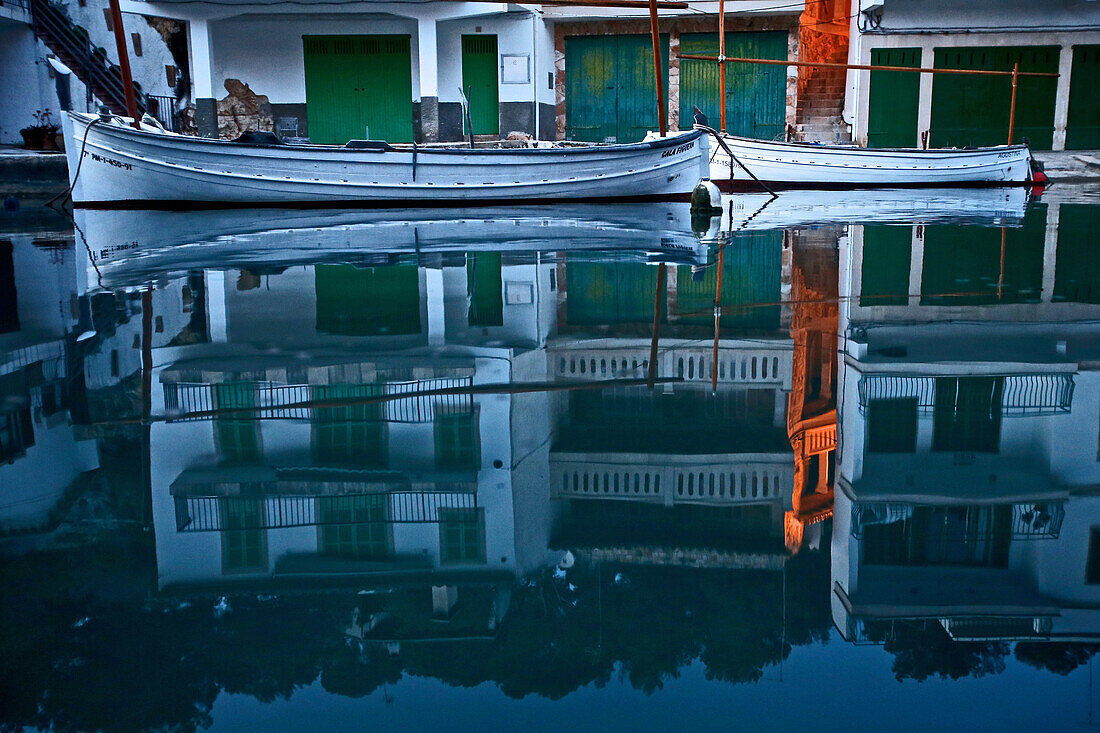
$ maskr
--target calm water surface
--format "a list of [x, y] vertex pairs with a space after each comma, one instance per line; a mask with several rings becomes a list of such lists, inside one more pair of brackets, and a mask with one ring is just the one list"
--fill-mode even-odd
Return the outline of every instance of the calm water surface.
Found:
[[1096, 190], [1057, 188], [1030, 198], [1023, 191], [842, 193], [736, 197], [721, 217], [700, 220], [680, 205], [396, 212], [76, 212], [75, 221], [28, 207], [0, 218], [0, 729], [115, 730], [168, 729], [637, 730], [738, 729], [1069, 730], [1100, 723], [1092, 666], [1100, 641], [1100, 203]]

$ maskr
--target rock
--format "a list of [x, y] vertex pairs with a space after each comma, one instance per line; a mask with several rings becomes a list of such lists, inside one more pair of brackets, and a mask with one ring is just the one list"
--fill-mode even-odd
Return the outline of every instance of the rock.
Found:
[[247, 131], [259, 131], [274, 132], [274, 122], [268, 97], [255, 94], [248, 85], [236, 79], [228, 79], [223, 83], [229, 95], [217, 103], [219, 135], [222, 139], [232, 139]]

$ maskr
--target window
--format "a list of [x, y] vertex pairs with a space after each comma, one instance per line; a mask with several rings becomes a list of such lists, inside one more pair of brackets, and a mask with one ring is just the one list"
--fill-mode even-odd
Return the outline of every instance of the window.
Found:
[[[384, 418], [384, 403], [372, 403], [325, 408], [316, 408], [312, 411], [313, 431], [313, 451], [315, 460], [320, 464], [383, 468], [388, 461], [388, 433]], [[383, 388], [381, 384], [316, 386], [312, 388], [312, 400], [330, 400], [364, 398], [382, 394]]]
[[320, 550], [323, 555], [360, 560], [378, 560], [390, 558], [393, 551], [392, 530], [389, 495], [384, 494], [373, 495], [320, 497], [316, 500], [320, 537]]
[[868, 404], [867, 437], [867, 453], [914, 453], [916, 448], [917, 426], [917, 397], [907, 398], [869, 400]]
[[1100, 584], [1100, 527], [1093, 527], [1090, 531], [1090, 537], [1086, 571], [1086, 584]]
[[255, 571], [265, 571], [267, 567], [267, 553], [266, 532], [263, 528], [264, 524], [264, 503], [262, 498], [224, 497], [220, 504], [223, 531], [221, 532], [222, 548], [222, 568], [224, 573]]
[[14, 332], [20, 330], [20, 323], [18, 315], [18, 300], [16, 288], [13, 257], [13, 243], [9, 240], [2, 240], [0, 244], [0, 333]]
[[1012, 537], [1013, 506], [1009, 505], [989, 506], [913, 506], [907, 516], [888, 523], [870, 524], [865, 527], [862, 544], [863, 562], [867, 565], [894, 565], [933, 566], [952, 565], [1002, 568], [1007, 566], [1009, 545]]
[[[242, 411], [218, 416], [214, 419], [216, 445], [223, 462], [238, 463], [258, 461], [261, 457], [260, 436], [260, 426], [255, 412], [251, 410]], [[216, 409], [237, 408], [253, 408], [256, 404], [256, 384], [251, 382], [228, 382], [213, 385]]]
[[1002, 396], [1004, 384], [1004, 377], [943, 377], [935, 379], [933, 451], [979, 452], [999, 452]]
[[471, 509], [439, 508], [438, 513], [440, 524], [440, 552], [441, 564], [485, 564], [486, 560], [484, 517], [484, 509]]
[[481, 464], [479, 422], [477, 411], [466, 413], [440, 413], [441, 405], [437, 405], [434, 421], [435, 457], [437, 468], [475, 470], [479, 469]]

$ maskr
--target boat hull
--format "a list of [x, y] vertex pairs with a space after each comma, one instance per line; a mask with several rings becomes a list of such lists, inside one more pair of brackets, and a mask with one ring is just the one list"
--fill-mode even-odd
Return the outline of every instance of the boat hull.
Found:
[[1030, 152], [1026, 146], [1003, 146], [969, 149], [876, 149], [796, 143], [782, 143], [723, 136], [723, 140], [744, 167], [735, 162], [716, 140], [710, 143], [710, 179], [724, 191], [759, 191], [761, 186], [752, 176], [772, 188], [805, 188], [826, 189], [976, 186], [996, 186], [1027, 185], [1030, 181]]
[[697, 182], [708, 174], [705, 136], [696, 131], [649, 142], [607, 146], [481, 149], [451, 148], [356, 149], [333, 146], [297, 145], [252, 145], [134, 129], [115, 121], [93, 123], [95, 116], [69, 113], [63, 116], [74, 205], [87, 208], [146, 208], [179, 209], [230, 206], [434, 206], [573, 201], [633, 201], [687, 198]]

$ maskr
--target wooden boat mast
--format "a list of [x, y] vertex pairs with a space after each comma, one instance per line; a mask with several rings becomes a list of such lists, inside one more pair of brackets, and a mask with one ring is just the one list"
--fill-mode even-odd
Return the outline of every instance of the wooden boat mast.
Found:
[[657, 0], [649, 0], [649, 9], [654, 62], [655, 84], [656, 89], [658, 120], [658, 126], [661, 137], [665, 137], [667, 133], [667, 119], [665, 111], [663, 80], [662, 76], [657, 6]]
[[109, 0], [110, 11], [117, 52], [119, 59], [119, 64], [127, 111], [132, 120], [131, 125], [136, 129], [140, 129], [140, 125], [135, 91], [123, 27], [123, 20], [119, 0]]

